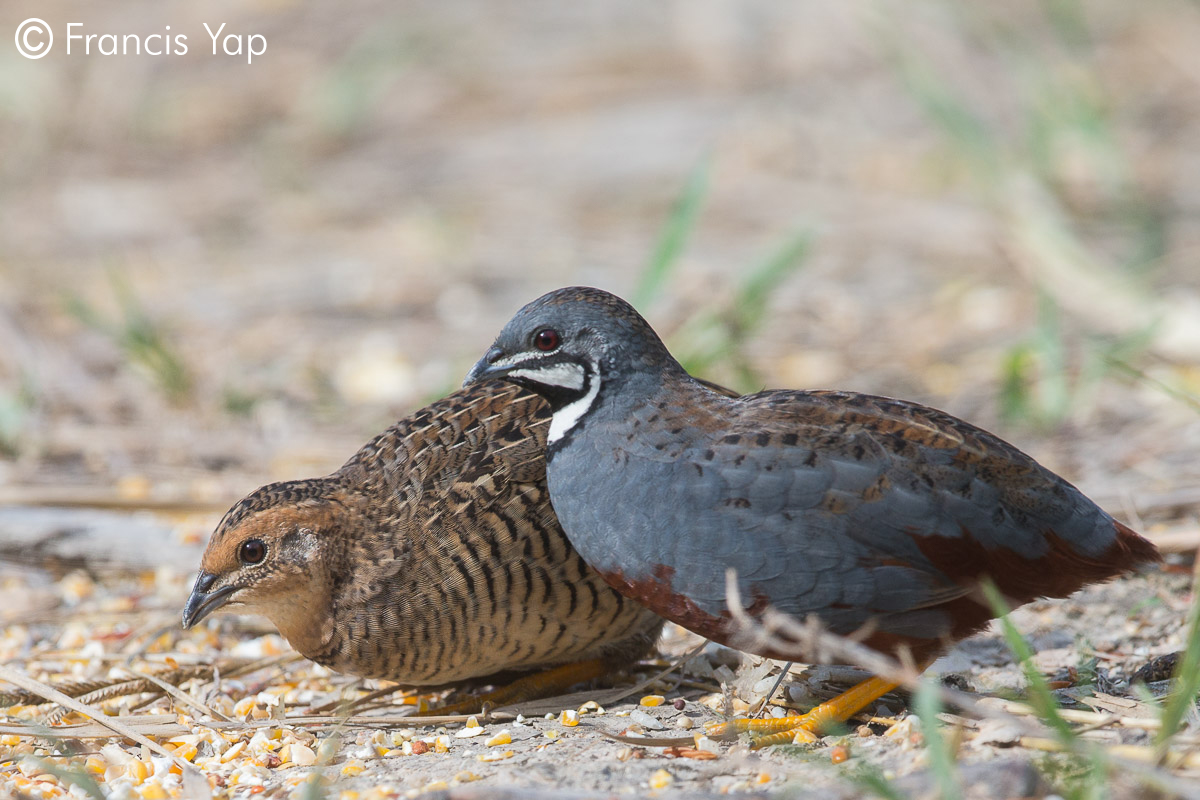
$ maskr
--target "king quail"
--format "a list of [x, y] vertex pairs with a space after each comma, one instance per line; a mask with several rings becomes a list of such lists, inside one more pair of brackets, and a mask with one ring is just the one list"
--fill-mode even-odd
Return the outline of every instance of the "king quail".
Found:
[[[548, 438], [548, 481], [551, 500], [569, 539], [586, 561], [619, 591], [703, 636], [727, 643], [735, 636], [726, 597], [726, 571], [735, 570], [738, 591], [753, 615], [769, 606], [799, 617], [814, 615], [833, 633], [862, 635], [867, 645], [894, 654], [906, 647], [920, 664], [927, 664], [949, 644], [983, 628], [995, 614], [978, 589], [986, 577], [1014, 604], [1063, 595], [1160, 559], [1153, 545], [1112, 518], [1065, 481], [998, 437], [945, 413], [910, 402], [843, 391], [766, 391], [736, 398], [716, 393], [687, 374], [645, 320], [627, 302], [600, 290], [575, 287], [552, 292], [521, 308], [469, 374], [466, 383], [501, 376], [543, 395], [553, 412]], [[808, 731], [832, 719], [844, 720], [895, 686], [876, 677], [802, 718]]]
[[439, 685], [497, 673], [585, 661], [592, 665], [590, 673], [566, 670], [569, 685], [640, 657], [652, 647], [664, 621], [612, 589], [575, 553], [555, 519], [545, 484], [545, 438], [550, 419], [546, 404], [535, 394], [499, 380], [459, 391], [410, 416], [369, 442], [338, 471], [326, 477], [265, 485], [232, 507], [213, 533], [182, 619], [187, 628], [224, 605], [266, 616], [301, 655], [339, 671], [416, 686]]

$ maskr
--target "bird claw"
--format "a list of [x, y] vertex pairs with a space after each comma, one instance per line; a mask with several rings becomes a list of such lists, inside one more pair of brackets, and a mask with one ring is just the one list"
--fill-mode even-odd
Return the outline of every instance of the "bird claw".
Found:
[[710, 722], [705, 725], [705, 735], [712, 739], [727, 740], [735, 738], [739, 733], [748, 733], [750, 737], [750, 745], [753, 750], [786, 743], [802, 744], [812, 743], [820, 739], [817, 731], [824, 721], [810, 713], [805, 715], [780, 718], [756, 719], [738, 719], [721, 722]]

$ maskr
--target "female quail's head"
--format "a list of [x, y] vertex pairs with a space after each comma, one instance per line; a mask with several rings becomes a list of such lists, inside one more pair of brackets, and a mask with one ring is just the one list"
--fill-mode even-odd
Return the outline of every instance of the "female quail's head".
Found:
[[267, 617], [301, 651], [320, 626], [316, 623], [329, 613], [329, 575], [341, 550], [334, 540], [343, 535], [350, 518], [343, 492], [321, 479], [272, 484], [260, 488], [233, 507], [218, 526], [203, 557], [201, 569], [183, 613], [183, 626], [191, 627], [217, 609], [228, 606]]

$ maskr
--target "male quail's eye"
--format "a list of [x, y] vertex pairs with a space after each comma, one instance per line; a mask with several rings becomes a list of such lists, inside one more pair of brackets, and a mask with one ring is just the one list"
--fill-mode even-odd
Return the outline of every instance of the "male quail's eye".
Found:
[[539, 331], [535, 334], [533, 341], [535, 347], [540, 350], [546, 352], [552, 351], [558, 348], [561, 342], [559, 333], [553, 329], [547, 328]]
[[239, 549], [239, 558], [244, 564], [253, 565], [262, 562], [265, 557], [267, 548], [265, 544], [260, 540], [256, 539], [251, 539], [243, 542]]

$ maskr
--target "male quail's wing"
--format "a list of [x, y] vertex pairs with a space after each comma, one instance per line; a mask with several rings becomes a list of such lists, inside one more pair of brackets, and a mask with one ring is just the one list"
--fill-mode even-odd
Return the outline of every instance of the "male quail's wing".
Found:
[[[1023, 602], [1041, 594], [1066, 594], [1085, 581], [1111, 576], [1113, 569], [1099, 558], [1118, 536], [1113, 521], [1074, 488], [1007, 443], [960, 420], [916, 404], [849, 393], [775, 391], [719, 403], [718, 413], [683, 426], [642, 421], [644, 434], [626, 448], [658, 466], [658, 484], [672, 500], [648, 505], [644, 529], [671, 532], [632, 542], [631, 562], [664, 557], [676, 589], [712, 614], [724, 607], [724, 569], [736, 569], [744, 603], [767, 602], [793, 614], [818, 613], [836, 629], [851, 630], [870, 619], [892, 618], [898, 627], [929, 628], [931, 615], [913, 615], [973, 592], [981, 576], [990, 575], [1005, 593]], [[1045, 578], [1047, 568], [1063, 570], [1062, 581]], [[668, 435], [682, 428], [691, 438]]]
[[[1005, 441], [951, 416], [917, 404], [845, 392], [769, 392], [743, 399], [737, 427], [761, 441], [759, 472], [769, 465], [795, 474], [799, 491], [790, 491], [782, 513], [767, 516], [776, 525], [798, 515], [800, 523], [795, 529], [807, 544], [852, 551], [854, 564], [842, 573], [844, 604], [868, 600], [872, 609], [894, 611], [937, 604], [973, 588], [983, 575], [991, 576], [1004, 591], [1023, 602], [1041, 594], [1067, 593], [1082, 582], [1080, 575], [1110, 576], [1111, 568], [1099, 560], [1119, 534], [1111, 518], [1069, 484]], [[1048, 566], [1065, 572], [1062, 585], [1040, 573]], [[814, 505], [812, 490], [827, 482], [825, 493]], [[749, 500], [754, 482], [741, 492]]]

